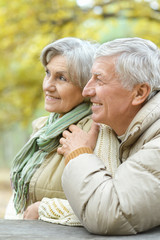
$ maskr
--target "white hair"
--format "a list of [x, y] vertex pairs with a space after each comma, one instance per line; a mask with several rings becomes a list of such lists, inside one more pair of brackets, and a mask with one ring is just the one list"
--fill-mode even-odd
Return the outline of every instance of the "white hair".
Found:
[[67, 37], [58, 40], [48, 45], [42, 50], [41, 57], [41, 61], [44, 66], [46, 66], [52, 58], [58, 55], [60, 55], [65, 56], [67, 60], [68, 70], [70, 81], [77, 85], [78, 85], [83, 89], [86, 84], [90, 78], [91, 76], [91, 69], [95, 52], [99, 46], [99, 44], [97, 43], [93, 43], [89, 41], [85, 40], [82, 40], [78, 38], [71, 37]]
[[130, 90], [137, 84], [145, 83], [149, 84], [151, 88], [151, 92], [155, 92], [160, 89], [160, 51], [158, 47], [151, 41], [135, 37], [136, 38], [123, 38], [110, 41], [101, 45], [95, 54], [95, 58], [106, 56], [117, 56], [115, 64], [115, 72], [122, 84], [126, 88]]

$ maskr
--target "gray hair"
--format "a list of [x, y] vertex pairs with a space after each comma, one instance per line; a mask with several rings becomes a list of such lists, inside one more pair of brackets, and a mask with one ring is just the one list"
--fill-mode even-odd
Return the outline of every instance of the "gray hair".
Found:
[[151, 41], [135, 37], [136, 38], [124, 38], [118, 39], [102, 44], [95, 54], [95, 58], [106, 56], [117, 56], [115, 64], [115, 72], [122, 84], [124, 88], [131, 90], [136, 84], [147, 83], [150, 85], [151, 89], [150, 98], [152, 93], [153, 96], [160, 88], [160, 51], [156, 45]]
[[89, 41], [85, 40], [82, 40], [78, 38], [71, 37], [67, 37], [58, 40], [48, 45], [42, 50], [41, 57], [41, 61], [44, 66], [46, 66], [52, 58], [58, 55], [62, 55], [62, 56], [66, 57], [68, 66], [68, 72], [71, 83], [72, 82], [76, 85], [78, 85], [83, 89], [86, 84], [90, 78], [91, 76], [91, 69], [93, 62], [93, 58], [96, 50], [99, 46], [99, 44], [97, 43], [93, 43]]

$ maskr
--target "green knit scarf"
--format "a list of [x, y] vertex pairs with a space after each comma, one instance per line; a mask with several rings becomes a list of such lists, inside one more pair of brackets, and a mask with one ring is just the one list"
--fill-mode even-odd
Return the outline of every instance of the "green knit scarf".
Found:
[[59, 119], [59, 114], [55, 113], [51, 113], [45, 126], [35, 133], [24, 146], [16, 156], [13, 161], [13, 165], [11, 169], [11, 180], [14, 191], [14, 205], [17, 213], [23, 212], [25, 209], [28, 196], [29, 184], [32, 177], [34, 173], [40, 166], [43, 162], [46, 156], [52, 151], [57, 148], [59, 144], [59, 140], [61, 137], [62, 132], [66, 129], [72, 124], [76, 123], [83, 118], [91, 114], [91, 103], [82, 103], [72, 110], [60, 118]]

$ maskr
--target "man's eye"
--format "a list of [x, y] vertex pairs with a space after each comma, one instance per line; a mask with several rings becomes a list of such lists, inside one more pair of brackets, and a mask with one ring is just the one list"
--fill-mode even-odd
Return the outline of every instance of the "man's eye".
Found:
[[105, 84], [103, 80], [99, 78], [96, 78], [96, 83], [99, 85], [104, 85]]
[[102, 80], [98, 78], [96, 78], [97, 83], [98, 82], [102, 82]]

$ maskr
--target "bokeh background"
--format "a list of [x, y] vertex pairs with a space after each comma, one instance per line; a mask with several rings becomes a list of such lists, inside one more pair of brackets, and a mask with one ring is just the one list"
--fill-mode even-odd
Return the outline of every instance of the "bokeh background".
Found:
[[0, 218], [4, 217], [4, 211], [11, 193], [9, 177], [9, 171], [13, 158], [18, 151], [28, 139], [31, 133], [31, 123], [33, 119], [48, 114], [43, 108], [43, 100], [42, 83], [44, 75], [44, 70], [39, 60], [41, 51], [44, 46], [57, 39], [64, 37], [72, 36], [90, 40], [98, 41], [102, 43], [116, 38], [127, 37], [138, 37], [150, 39], [160, 47], [160, 0], [46, 0], [0, 0]]

